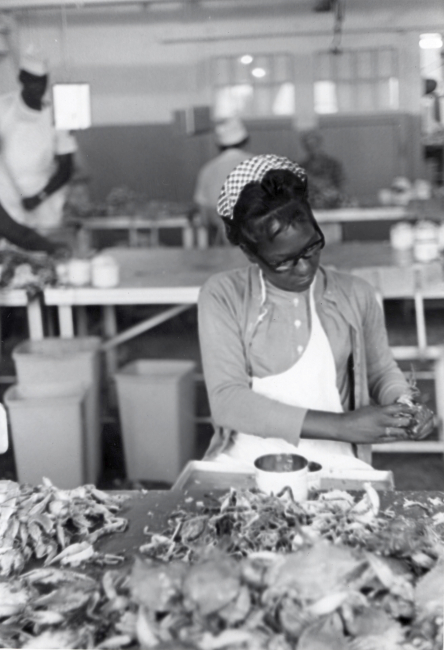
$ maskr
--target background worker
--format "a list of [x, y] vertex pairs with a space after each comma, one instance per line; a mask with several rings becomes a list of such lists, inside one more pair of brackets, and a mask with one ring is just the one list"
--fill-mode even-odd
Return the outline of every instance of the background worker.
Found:
[[219, 154], [203, 166], [199, 172], [194, 193], [194, 200], [198, 224], [202, 225], [207, 230], [208, 244], [221, 244], [226, 242], [224, 230], [216, 210], [219, 196], [222, 186], [228, 175], [238, 164], [252, 156], [252, 154], [244, 150], [249, 140], [249, 136], [246, 127], [239, 118], [233, 117], [217, 124], [215, 128], [215, 138]]
[[3, 238], [8, 242], [23, 249], [30, 251], [42, 251], [57, 257], [64, 257], [70, 255], [70, 248], [64, 243], [51, 240], [41, 235], [36, 231], [12, 219], [0, 203], [0, 240]]
[[21, 60], [18, 80], [21, 86], [20, 90], [0, 97], [0, 202], [8, 214], [18, 222], [34, 228], [50, 229], [61, 227], [66, 188], [73, 171], [73, 155], [76, 150], [76, 143], [72, 135], [65, 131], [59, 131], [54, 128], [51, 106], [44, 98], [47, 90], [49, 78], [47, 64], [41, 56], [32, 51], [28, 50]]
[[311, 207], [315, 209], [330, 209], [342, 207], [347, 204], [348, 200], [344, 190], [345, 182], [345, 176], [342, 163], [326, 153], [323, 147], [323, 139], [319, 130], [314, 129], [304, 133], [301, 140], [303, 146], [307, 154], [305, 159], [301, 161], [301, 165], [306, 171], [308, 179], [308, 189]]

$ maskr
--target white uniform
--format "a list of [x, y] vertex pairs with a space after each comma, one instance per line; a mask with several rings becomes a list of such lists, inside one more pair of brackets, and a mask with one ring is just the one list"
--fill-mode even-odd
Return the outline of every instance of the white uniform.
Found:
[[194, 201], [202, 207], [216, 210], [217, 204], [222, 186], [227, 177], [236, 166], [245, 160], [251, 158], [252, 154], [237, 148], [229, 148], [222, 152], [216, 157], [206, 163], [199, 172], [194, 193]]
[[33, 196], [42, 190], [56, 169], [55, 156], [74, 153], [77, 147], [74, 137], [65, 131], [56, 131], [52, 123], [52, 112], [50, 106], [45, 106], [40, 111], [29, 108], [22, 99], [20, 93], [11, 93], [0, 97], [0, 202], [13, 219], [34, 228], [55, 228], [61, 225], [63, 208], [67, 187], [63, 187], [51, 195], [32, 211], [26, 211], [21, 204], [22, 198]]

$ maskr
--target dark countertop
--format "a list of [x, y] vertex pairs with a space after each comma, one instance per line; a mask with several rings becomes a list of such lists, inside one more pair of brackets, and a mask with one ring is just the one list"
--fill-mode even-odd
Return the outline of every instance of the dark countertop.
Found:
[[[224, 494], [227, 490], [215, 490], [207, 491], [197, 490], [181, 492], [170, 490], [166, 491], [145, 491], [127, 492], [128, 498], [124, 503], [120, 512], [120, 516], [127, 518], [129, 523], [127, 530], [123, 533], [118, 533], [104, 537], [95, 544], [96, 550], [103, 553], [124, 554], [128, 560], [137, 553], [140, 546], [149, 540], [143, 532], [144, 527], [149, 526], [151, 532], [162, 532], [166, 527], [171, 513], [180, 508], [187, 509], [191, 512], [201, 509], [202, 504], [211, 504], [217, 498]], [[444, 492], [430, 491], [385, 491], [379, 493], [382, 512], [390, 509], [396, 513], [415, 519], [421, 518], [425, 515], [430, 517], [437, 513], [444, 512]]]

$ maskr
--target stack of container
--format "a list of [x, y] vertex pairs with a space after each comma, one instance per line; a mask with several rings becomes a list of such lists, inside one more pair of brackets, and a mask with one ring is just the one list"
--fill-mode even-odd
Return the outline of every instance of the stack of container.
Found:
[[97, 336], [70, 339], [48, 338], [38, 341], [26, 341], [17, 346], [13, 351], [18, 383], [7, 390], [4, 399], [9, 415], [18, 480], [23, 483], [40, 484], [43, 476], [50, 478], [60, 488], [71, 488], [86, 483], [96, 483], [101, 466], [100, 381], [100, 359], [99, 354], [100, 340]]

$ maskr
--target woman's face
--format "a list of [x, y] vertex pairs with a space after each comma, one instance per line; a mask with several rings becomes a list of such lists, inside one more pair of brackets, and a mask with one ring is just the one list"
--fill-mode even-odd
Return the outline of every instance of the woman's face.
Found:
[[321, 250], [324, 245], [324, 239], [320, 231], [316, 229], [314, 223], [308, 220], [301, 222], [296, 222], [275, 236], [273, 240], [261, 242], [257, 247], [257, 253], [251, 257], [260, 267], [266, 277], [272, 284], [281, 289], [294, 292], [302, 292], [308, 289], [312, 283], [319, 265], [320, 255]]

